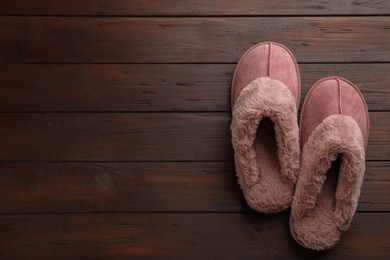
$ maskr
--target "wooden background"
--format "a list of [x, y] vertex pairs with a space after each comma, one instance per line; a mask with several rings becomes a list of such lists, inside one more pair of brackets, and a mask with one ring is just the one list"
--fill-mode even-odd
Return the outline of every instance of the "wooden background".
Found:
[[[205, 1], [173, 0], [1, 0], [0, 8], [0, 259], [121, 259], [144, 258], [189, 259], [288, 259], [311, 258], [334, 259], [389, 259], [390, 252], [390, 2], [385, 0], [290, 1], [286, 0], [211, 0]], [[264, 215], [251, 211], [246, 205], [236, 180], [230, 138], [230, 82], [238, 59], [252, 44], [270, 40], [279, 42], [290, 48], [297, 58], [301, 72], [303, 97], [314, 82], [324, 76], [337, 75], [348, 78], [362, 90], [368, 104], [371, 120], [371, 132], [367, 154], [367, 168], [357, 213], [350, 228], [337, 247], [330, 251], [318, 253], [299, 247], [291, 237], [288, 226], [289, 212], [273, 215]]]

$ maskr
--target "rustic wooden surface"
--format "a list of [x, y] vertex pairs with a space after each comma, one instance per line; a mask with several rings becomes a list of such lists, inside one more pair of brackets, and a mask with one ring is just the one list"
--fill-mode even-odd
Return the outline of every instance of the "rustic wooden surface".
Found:
[[0, 34], [9, 36], [0, 40], [0, 62], [47, 63], [217, 63], [236, 62], [245, 50], [252, 45], [263, 40], [275, 40], [289, 47], [299, 61], [304, 62], [390, 62], [390, 45], [389, 36], [390, 20], [387, 16], [363, 17], [208, 17], [168, 17], [128, 18], [118, 17], [114, 18], [86, 17], [25, 17], [5, 16], [0, 18]]
[[348, 0], [324, 1], [322, 0], [304, 0], [293, 2], [289, 0], [279, 0], [275, 1], [259, 0], [241, 0], [231, 1], [219, 0], [199, 1], [183, 0], [185, 1], [171, 0], [132, 0], [130, 5], [128, 0], [85, 0], [81, 1], [73, 0], [41, 0], [37, 1], [23, 0], [17, 1], [4, 1], [0, 2], [0, 14], [11, 15], [87, 15], [110, 16], [120, 15], [133, 16], [190, 16], [194, 15], [201, 16], [212, 15], [216, 16], [231, 15], [249, 16], [252, 15], [271, 15], [275, 16], [290, 15], [379, 15], [377, 14], [386, 15], [390, 14], [390, 3], [385, 0], [358, 1]]
[[[154, 258], [173, 259], [388, 259], [390, 255], [390, 30], [390, 1], [381, 0], [364, 1], [344, 0], [333, 1], [245, 0], [232, 1], [148, 0], [36, 0], [0, 0], [0, 234], [0, 259], [121, 259]], [[302, 99], [314, 81], [326, 76], [337, 75], [348, 78], [360, 88], [368, 104], [371, 120], [371, 133], [367, 154], [367, 168], [355, 219], [338, 246], [330, 251], [320, 253], [307, 250], [296, 244], [289, 233], [288, 222], [289, 212], [273, 215], [265, 215], [254, 212], [247, 206], [236, 180], [230, 136], [230, 83], [235, 66], [242, 53], [255, 43], [270, 40], [280, 42], [292, 50], [298, 60], [302, 82]]]

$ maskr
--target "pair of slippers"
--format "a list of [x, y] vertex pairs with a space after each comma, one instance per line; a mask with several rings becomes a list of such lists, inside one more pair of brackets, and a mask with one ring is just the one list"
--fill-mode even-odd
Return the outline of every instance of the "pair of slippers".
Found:
[[293, 238], [304, 247], [316, 250], [330, 249], [338, 243], [342, 232], [347, 230], [356, 211], [365, 169], [365, 150], [368, 142], [369, 128], [369, 119], [367, 106], [361, 93], [356, 86], [347, 80], [339, 77], [328, 77], [320, 80], [313, 85], [306, 96], [301, 110], [299, 127], [297, 122], [299, 102], [301, 93], [299, 68], [293, 54], [283, 45], [273, 42], [264, 42], [251, 47], [242, 57], [237, 66], [233, 77], [231, 98], [232, 108], [232, 119], [231, 128], [237, 176], [247, 202], [252, 209], [264, 213], [278, 213], [291, 206], [290, 229]]

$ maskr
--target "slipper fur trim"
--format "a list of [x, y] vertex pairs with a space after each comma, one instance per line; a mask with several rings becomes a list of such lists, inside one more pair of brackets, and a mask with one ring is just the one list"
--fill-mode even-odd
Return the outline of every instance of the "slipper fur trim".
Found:
[[296, 102], [288, 88], [282, 82], [266, 77], [262, 77], [255, 80], [243, 89], [238, 98], [233, 108], [232, 122], [231, 127], [235, 161], [238, 181], [242, 189], [246, 191], [261, 180], [261, 173], [257, 164], [256, 156], [256, 152], [253, 146], [258, 126], [260, 122], [263, 118], [268, 117], [274, 124], [281, 175], [287, 183], [295, 184], [299, 169], [299, 157], [300, 153]]
[[[291, 214], [296, 227], [299, 227], [299, 222], [303, 219], [309, 217], [317, 202], [317, 198], [320, 193], [326, 178], [326, 174], [339, 154], [342, 154], [338, 181], [335, 197], [335, 203], [333, 213], [333, 223], [327, 223], [326, 226], [331, 230], [335, 228], [339, 231], [346, 231], [349, 226], [356, 211], [357, 206], [365, 170], [365, 156], [364, 139], [361, 131], [357, 123], [352, 117], [344, 115], [331, 115], [320, 124], [316, 128], [310, 136], [303, 148], [300, 174], [294, 195]], [[295, 227], [295, 235], [299, 237], [300, 243], [307, 247], [318, 250], [330, 248], [335, 241], [331, 243], [325, 238], [315, 234], [299, 234], [303, 232]]]

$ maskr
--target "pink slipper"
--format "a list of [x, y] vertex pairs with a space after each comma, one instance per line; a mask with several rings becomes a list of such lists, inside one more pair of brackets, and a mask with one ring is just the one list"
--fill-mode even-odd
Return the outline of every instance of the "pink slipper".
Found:
[[347, 230], [355, 213], [365, 170], [365, 149], [368, 143], [369, 127], [369, 119], [367, 107], [363, 97], [357, 87], [345, 79], [334, 77], [328, 77], [320, 80], [311, 88], [305, 99], [301, 112], [300, 125], [301, 135], [300, 139], [302, 148], [300, 172], [291, 209], [290, 224], [291, 234], [297, 242], [305, 247], [316, 250], [322, 250], [331, 248], [337, 244], [340, 238], [341, 232]]
[[235, 71], [232, 84], [232, 121], [231, 128], [237, 176], [247, 202], [254, 210], [265, 213], [274, 213], [282, 211], [291, 205], [294, 187], [299, 169], [299, 135], [297, 119], [297, 109], [300, 98], [300, 80], [298, 67], [295, 58], [285, 46], [272, 42], [264, 42], [256, 45], [251, 48], [243, 55], [238, 64]]

